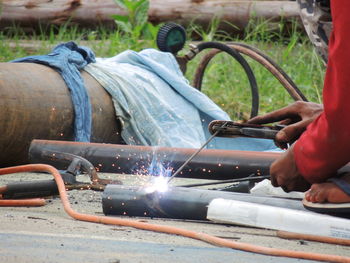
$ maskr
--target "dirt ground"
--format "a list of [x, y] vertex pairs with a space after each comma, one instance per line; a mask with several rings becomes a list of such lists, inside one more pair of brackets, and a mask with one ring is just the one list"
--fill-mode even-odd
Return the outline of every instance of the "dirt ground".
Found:
[[[128, 227], [107, 225], [78, 221], [66, 214], [58, 197], [47, 198], [47, 204], [42, 207], [0, 207], [0, 234], [2, 242], [0, 249], [0, 262], [105, 262], [109, 263], [116, 262], [220, 262], [227, 260], [234, 262], [310, 262], [305, 260], [271, 257], [224, 248], [219, 248], [204, 242], [179, 236], [141, 230]], [[268, 247], [346, 256], [350, 256], [350, 251], [348, 247], [301, 240], [289, 240], [278, 238], [275, 231], [271, 230], [219, 224], [203, 221], [193, 221], [164, 219], [138, 218], [122, 217], [154, 224], [167, 225], [209, 234], [235, 241], [259, 245]], [[102, 215], [102, 192], [87, 190], [71, 190], [69, 194], [70, 203], [75, 210], [86, 214]], [[24, 173], [0, 176], [0, 186], [16, 181], [44, 179], [49, 178], [46, 174]], [[107, 176], [123, 180], [125, 184], [136, 184], [139, 178], [132, 176], [109, 175]], [[183, 184], [183, 179], [176, 179], [174, 183]], [[86, 180], [82, 177], [78, 180]]]

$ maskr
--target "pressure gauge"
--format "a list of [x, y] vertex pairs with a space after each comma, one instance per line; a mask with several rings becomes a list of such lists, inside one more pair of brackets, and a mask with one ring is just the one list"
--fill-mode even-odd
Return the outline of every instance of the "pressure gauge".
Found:
[[157, 45], [159, 49], [160, 50], [164, 52], [169, 52], [173, 54], [175, 54], [183, 48], [185, 44], [186, 40], [186, 34], [185, 29], [181, 26], [175, 23], [167, 23], [160, 28], [157, 35]]

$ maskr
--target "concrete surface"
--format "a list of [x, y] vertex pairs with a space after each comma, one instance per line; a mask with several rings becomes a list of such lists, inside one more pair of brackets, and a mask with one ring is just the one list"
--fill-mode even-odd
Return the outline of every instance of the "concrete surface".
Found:
[[[2, 241], [0, 248], [0, 262], [104, 262], [108, 263], [129, 262], [232, 262], [311, 262], [304, 260], [272, 257], [229, 249], [216, 247], [200, 241], [178, 236], [140, 230], [127, 227], [96, 224], [74, 220], [65, 213], [58, 197], [48, 198], [46, 207], [0, 207], [0, 237]], [[350, 251], [349, 247], [297, 240], [287, 240], [276, 237], [276, 232], [271, 230], [216, 224], [204, 221], [189, 221], [165, 219], [137, 218], [129, 218], [133, 220], [137, 220], [154, 224], [168, 225], [201, 232], [236, 241], [276, 248], [286, 249], [336, 255], [350, 256]], [[101, 193], [88, 190], [71, 190], [69, 194], [70, 201], [74, 209], [80, 212], [98, 215], [102, 215]], [[27, 173], [0, 176], [0, 186], [10, 182], [25, 180], [46, 179], [48, 175]], [[123, 180], [125, 184], [134, 184], [138, 182], [144, 182], [145, 178], [127, 175], [114, 175], [108, 174], [107, 177]], [[183, 184], [185, 180], [175, 179], [175, 184]]]

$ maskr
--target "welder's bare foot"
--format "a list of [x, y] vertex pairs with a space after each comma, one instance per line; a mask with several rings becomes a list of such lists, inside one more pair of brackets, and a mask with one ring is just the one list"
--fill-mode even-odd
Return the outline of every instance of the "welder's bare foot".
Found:
[[[310, 202], [315, 203], [350, 203], [350, 195], [344, 192], [338, 185], [333, 182], [324, 182], [326, 183], [314, 184], [312, 185], [310, 189], [305, 194], [305, 199]], [[350, 186], [350, 174], [347, 174], [340, 178], [345, 182], [343, 183], [348, 183]]]

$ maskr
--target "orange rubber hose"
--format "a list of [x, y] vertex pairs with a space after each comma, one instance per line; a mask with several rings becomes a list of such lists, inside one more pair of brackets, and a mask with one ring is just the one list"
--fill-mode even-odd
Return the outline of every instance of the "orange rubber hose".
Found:
[[12, 207], [17, 206], [15, 207], [24, 206], [44, 206], [46, 203], [45, 199], [39, 198], [34, 198], [32, 199], [20, 199], [16, 200], [10, 199], [1, 199], [0, 201], [0, 205], [1, 207], [8, 206]]
[[139, 229], [148, 230], [152, 231], [179, 235], [203, 241], [214, 245], [236, 249], [251, 252], [272, 256], [276, 256], [311, 260], [331, 262], [350, 263], [350, 257], [304, 252], [270, 248], [227, 240], [206, 234], [182, 229], [169, 226], [155, 225], [131, 220], [102, 216], [83, 214], [75, 211], [71, 208], [65, 188], [64, 183], [57, 169], [49, 165], [41, 164], [35, 164], [31, 165], [26, 165], [0, 169], [0, 175], [5, 174], [21, 172], [31, 172], [38, 171], [51, 173], [54, 177], [58, 187], [60, 196], [64, 209], [67, 213], [69, 215], [75, 219], [83, 221], [99, 223], [132, 227]]
[[319, 242], [333, 244], [345, 246], [350, 246], [350, 240], [348, 239], [335, 238], [329, 237], [321, 236], [306, 234], [295, 233], [291, 232], [283, 231], [277, 231], [277, 236], [281, 238], [289, 239], [293, 239], [306, 240]]

